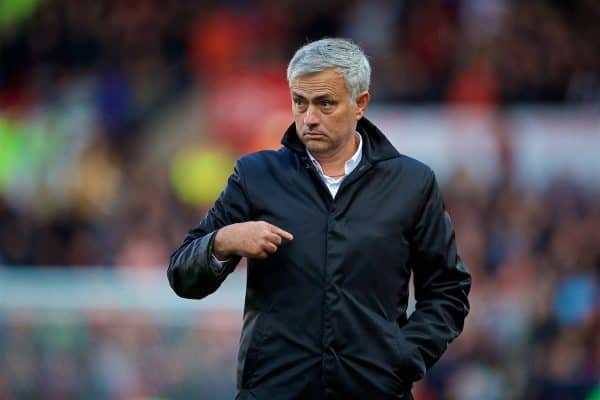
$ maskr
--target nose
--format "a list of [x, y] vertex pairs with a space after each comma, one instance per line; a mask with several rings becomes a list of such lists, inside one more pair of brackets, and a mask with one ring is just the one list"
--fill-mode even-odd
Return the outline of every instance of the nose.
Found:
[[310, 105], [307, 109], [304, 115], [304, 123], [309, 126], [313, 125], [313, 126], [318, 124], [319, 122], [318, 115], [318, 111], [314, 106]]

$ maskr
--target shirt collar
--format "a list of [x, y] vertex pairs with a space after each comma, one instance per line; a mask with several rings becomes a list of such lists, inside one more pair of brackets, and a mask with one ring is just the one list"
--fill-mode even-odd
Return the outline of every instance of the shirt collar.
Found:
[[[358, 136], [359, 141], [358, 146], [356, 151], [351, 158], [346, 161], [344, 167], [345, 171], [345, 176], [349, 175], [358, 165], [362, 158], [362, 151], [363, 143], [361, 135], [355, 131], [356, 136]], [[320, 164], [316, 158], [312, 155], [308, 149], [306, 149], [307, 154], [317, 169], [321, 176], [326, 176]]]

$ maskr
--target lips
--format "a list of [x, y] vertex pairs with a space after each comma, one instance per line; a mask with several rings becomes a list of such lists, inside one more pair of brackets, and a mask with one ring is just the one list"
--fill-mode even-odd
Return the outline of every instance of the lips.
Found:
[[316, 139], [321, 138], [325, 136], [324, 134], [316, 131], [309, 131], [304, 133], [304, 136], [310, 139]]

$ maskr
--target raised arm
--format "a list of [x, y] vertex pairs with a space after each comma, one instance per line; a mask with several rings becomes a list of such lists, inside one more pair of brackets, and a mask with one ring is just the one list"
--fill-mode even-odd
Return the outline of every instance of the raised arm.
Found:
[[200, 299], [214, 292], [238, 263], [241, 257], [258, 258], [263, 259], [275, 252], [283, 241], [294, 239], [291, 234], [273, 225], [263, 221], [249, 221], [253, 210], [246, 192], [238, 161], [233, 173], [229, 178], [227, 185], [217, 201], [197, 227], [189, 231], [182, 244], [171, 256], [167, 274], [172, 288], [180, 297]]
[[182, 297], [200, 299], [214, 292], [239, 262], [241, 257], [230, 253], [227, 260], [222, 264], [222, 268], [218, 268], [212, 260], [214, 242], [217, 231], [226, 226], [248, 220], [251, 215], [251, 205], [244, 188], [244, 184], [240, 172], [240, 165], [239, 160], [223, 192], [213, 206], [199, 224], [188, 232], [181, 246], [171, 255], [167, 273], [170, 285], [177, 295]]

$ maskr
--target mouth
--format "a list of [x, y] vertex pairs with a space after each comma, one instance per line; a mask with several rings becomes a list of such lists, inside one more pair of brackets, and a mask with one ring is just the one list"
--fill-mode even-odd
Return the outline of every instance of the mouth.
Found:
[[325, 135], [323, 133], [315, 131], [309, 131], [304, 133], [304, 137], [308, 139], [320, 139], [325, 137]]

